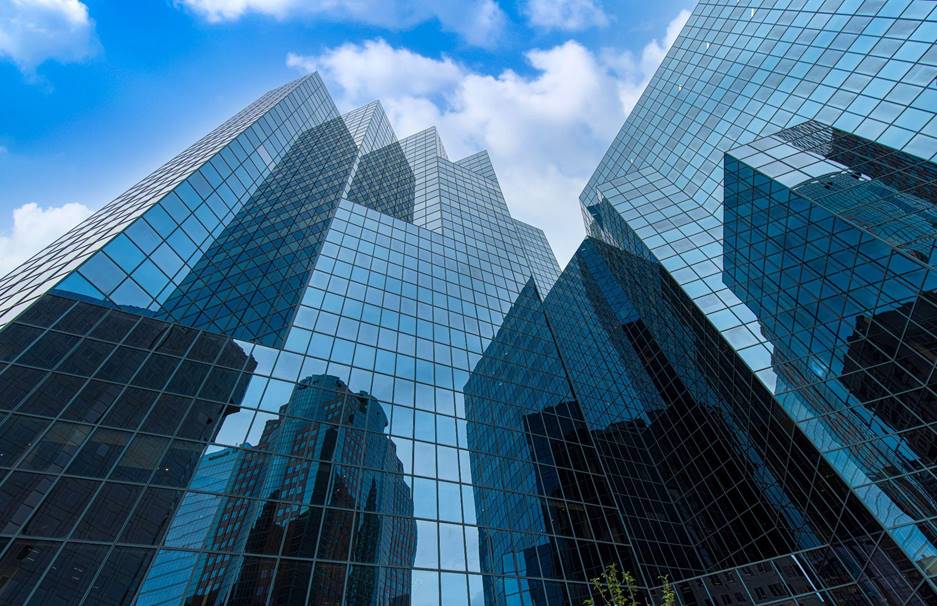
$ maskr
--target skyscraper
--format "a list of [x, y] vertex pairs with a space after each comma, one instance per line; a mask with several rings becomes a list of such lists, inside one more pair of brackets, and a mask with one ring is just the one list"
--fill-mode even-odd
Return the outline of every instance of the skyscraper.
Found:
[[634, 574], [639, 594], [658, 596], [663, 576], [672, 581], [680, 604], [931, 604], [937, 602], [937, 501], [934, 369], [937, 353], [937, 317], [931, 265], [937, 233], [937, 5], [918, 1], [742, 2], [701, 1], [579, 198], [589, 235], [561, 273], [542, 232], [511, 217], [486, 151], [452, 162], [434, 127], [398, 140], [377, 101], [341, 115], [316, 74], [271, 91], [0, 281], [0, 603], [173, 604], [580, 604], [591, 595], [589, 582], [611, 564]]
[[267, 94], [2, 280], [0, 347], [3, 421], [0, 430], [1, 603], [33, 603], [54, 597], [69, 603], [107, 604], [338, 603], [370, 604], [457, 603], [483, 594], [463, 386], [520, 292], [534, 275], [546, 289], [560, 271], [541, 231], [512, 219], [485, 151], [452, 163], [434, 128], [398, 140], [377, 101], [340, 116], [318, 76], [312, 74]]
[[[719, 601], [729, 583], [740, 600], [765, 601], [809, 593], [808, 602], [933, 603], [937, 537], [932, 521], [937, 509], [933, 446], [937, 441], [931, 380], [934, 356], [931, 274], [937, 143], [937, 15], [931, 2], [703, 2], [695, 10], [579, 198], [590, 236], [545, 301], [548, 317], [570, 329], [566, 341], [582, 349], [583, 330], [565, 318], [592, 291], [602, 295], [593, 315], [609, 336], [602, 358], [620, 364], [634, 394], [621, 396], [645, 447], [676, 510], [662, 505], [654, 517], [621, 507], [643, 573], [651, 586], [658, 571], [668, 572], [687, 602]], [[675, 515], [682, 534], [661, 533], [660, 524]], [[570, 298], [562, 313], [548, 313], [561, 298]], [[572, 289], [572, 274], [594, 276]]]

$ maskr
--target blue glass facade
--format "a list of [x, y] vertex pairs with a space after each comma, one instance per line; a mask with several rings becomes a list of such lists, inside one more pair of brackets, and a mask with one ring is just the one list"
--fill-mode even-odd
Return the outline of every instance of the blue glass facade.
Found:
[[927, 520], [934, 509], [934, 482], [927, 469], [934, 465], [934, 412], [931, 373], [933, 279], [930, 272], [935, 226], [933, 183], [937, 182], [937, 165], [813, 121], [804, 123], [726, 153], [726, 216], [725, 283], [757, 314], [764, 335], [774, 347], [771, 366], [777, 375], [776, 395], [910, 558], [927, 570], [937, 549]]
[[[568, 274], [601, 255], [608, 269], [590, 271], [605, 307], [594, 314], [605, 360], [621, 361], [641, 439], [664, 495], [653, 516], [640, 511], [634, 498], [620, 507], [647, 584], [660, 570], [679, 580], [677, 591], [687, 603], [785, 602], [801, 593], [797, 603], [933, 603], [937, 537], [933, 523], [937, 496], [932, 455], [935, 442], [931, 381], [934, 333], [929, 267], [934, 236], [934, 158], [937, 154], [937, 54], [934, 4], [918, 2], [703, 2], [699, 4], [579, 198], [589, 233], [597, 241], [585, 243], [545, 300], [548, 313]], [[634, 474], [625, 489], [656, 494]], [[658, 526], [672, 518], [683, 532], [670, 534]], [[583, 341], [571, 323], [571, 338], [559, 348]]]
[[[3, 280], [5, 323], [0, 334], [2, 398], [0, 508], [0, 602], [14, 604], [55, 599], [64, 603], [112, 604], [337, 603], [376, 604], [484, 603], [491, 590], [516, 596], [521, 577], [545, 573], [491, 565], [478, 547], [490, 537], [512, 537], [512, 521], [477, 513], [486, 502], [505, 511], [515, 494], [473, 456], [464, 387], [522, 291], [539, 303], [534, 278], [546, 289], [560, 272], [542, 232], [511, 217], [486, 152], [452, 163], [433, 128], [398, 141], [378, 102], [341, 116], [315, 74], [271, 92]], [[550, 545], [549, 528], [531, 528], [533, 545]], [[581, 565], [571, 578], [585, 580]]]
[[662, 576], [673, 582], [679, 604], [937, 604], [937, 504], [934, 364], [937, 359], [937, 303], [930, 273], [937, 231], [937, 87], [937, 7], [924, 1], [701, 2], [579, 198], [589, 234], [562, 273], [542, 231], [512, 218], [486, 151], [452, 162], [434, 127], [399, 140], [377, 101], [341, 115], [316, 74], [267, 94], [0, 281], [0, 604], [133, 604], [563, 605], [590, 598], [590, 581], [611, 564], [634, 573], [641, 597], [659, 597]]

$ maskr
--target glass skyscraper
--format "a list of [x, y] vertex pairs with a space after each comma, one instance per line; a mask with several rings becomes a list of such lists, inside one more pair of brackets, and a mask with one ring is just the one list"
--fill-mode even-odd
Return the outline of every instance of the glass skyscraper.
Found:
[[131, 604], [578, 605], [590, 596], [589, 582], [611, 564], [634, 573], [639, 593], [658, 597], [663, 576], [672, 581], [680, 604], [937, 604], [937, 277], [930, 276], [937, 231], [937, 4], [920, 1], [701, 2], [579, 198], [589, 235], [562, 273], [542, 232], [511, 217], [486, 151], [452, 162], [433, 127], [399, 140], [377, 101], [341, 115], [316, 74], [269, 92], [0, 281], [0, 604]]
[[[933, 313], [937, 190], [937, 6], [928, 2], [739, 2], [701, 1], [579, 198], [590, 236], [545, 300], [547, 313], [563, 299], [593, 302], [597, 337], [586, 343], [568, 311], [551, 316], [559, 328], [566, 322], [577, 352], [599, 351], [623, 395], [602, 395], [613, 384], [599, 376], [592, 390], [622, 417], [595, 431], [627, 436], [629, 464], [608, 464], [623, 476], [621, 513], [645, 584], [654, 585], [660, 573], [677, 580], [678, 595], [687, 603], [813, 603], [936, 604], [937, 546], [937, 402], [933, 374], [937, 351], [937, 315]], [[560, 350], [569, 346], [558, 327]], [[573, 384], [586, 371], [572, 370]]]

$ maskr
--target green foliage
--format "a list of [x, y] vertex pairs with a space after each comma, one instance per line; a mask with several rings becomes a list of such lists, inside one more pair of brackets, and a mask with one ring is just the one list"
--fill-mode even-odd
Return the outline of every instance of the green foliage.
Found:
[[[608, 565], [600, 576], [592, 579], [595, 597], [587, 599], [582, 606], [641, 606], [636, 596], [636, 578], [629, 572], [619, 573], [615, 564]], [[675, 593], [669, 582], [668, 577], [659, 577], [662, 582], [661, 590], [662, 594], [662, 600], [658, 606], [675, 606], [676, 602]], [[653, 606], [649, 602], [646, 606]]]

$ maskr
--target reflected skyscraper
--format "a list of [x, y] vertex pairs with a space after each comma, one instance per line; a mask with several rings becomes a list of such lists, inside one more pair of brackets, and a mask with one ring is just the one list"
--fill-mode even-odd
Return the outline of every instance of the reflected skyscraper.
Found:
[[565, 588], [564, 579], [585, 580], [599, 575], [608, 563], [630, 562], [629, 542], [594, 441], [570, 385], [533, 278], [526, 285], [465, 386], [467, 430], [479, 533], [480, 566], [486, 575], [485, 598], [496, 605], [528, 600], [538, 604], [584, 600], [589, 595], [582, 585]]
[[0, 281], [0, 604], [159, 604], [580, 605], [591, 593], [589, 581], [611, 564], [634, 573], [641, 597], [658, 596], [663, 576], [673, 583], [679, 604], [931, 604], [937, 602], [937, 503], [934, 369], [937, 328], [932, 267], [937, 231], [937, 87], [937, 6], [921, 1], [774, 2], [701, 1], [579, 197], [589, 235], [561, 273], [542, 232], [511, 217], [487, 151], [452, 161], [434, 127], [399, 139], [377, 101], [341, 115], [316, 74], [269, 92]]
[[[168, 550], [158, 555], [139, 594], [139, 604], [157, 604], [166, 593], [165, 579], [186, 581], [184, 604], [222, 604], [230, 596], [235, 600], [269, 595], [272, 576], [265, 559], [252, 556], [277, 552], [290, 557], [345, 558], [350, 541], [357, 561], [393, 563], [398, 570], [361, 568], [349, 575], [348, 601], [375, 603], [381, 595], [400, 600], [408, 599], [416, 538], [412, 496], [392, 441], [384, 433], [388, 420], [380, 404], [366, 393], [353, 394], [338, 378], [323, 375], [301, 379], [290, 398], [264, 426], [258, 443], [226, 448], [204, 455], [190, 487], [240, 495], [223, 499], [196, 493], [187, 494], [167, 532], [167, 545], [204, 545], [216, 552], [228, 551], [238, 555], [207, 554], [180, 558], [179, 554]], [[311, 575], [311, 591], [325, 600], [341, 601], [343, 588], [323, 574], [313, 575], [308, 564], [292, 562], [291, 582], [280, 584], [270, 600], [287, 603], [304, 599]], [[227, 486], [211, 486], [221, 480]]]

